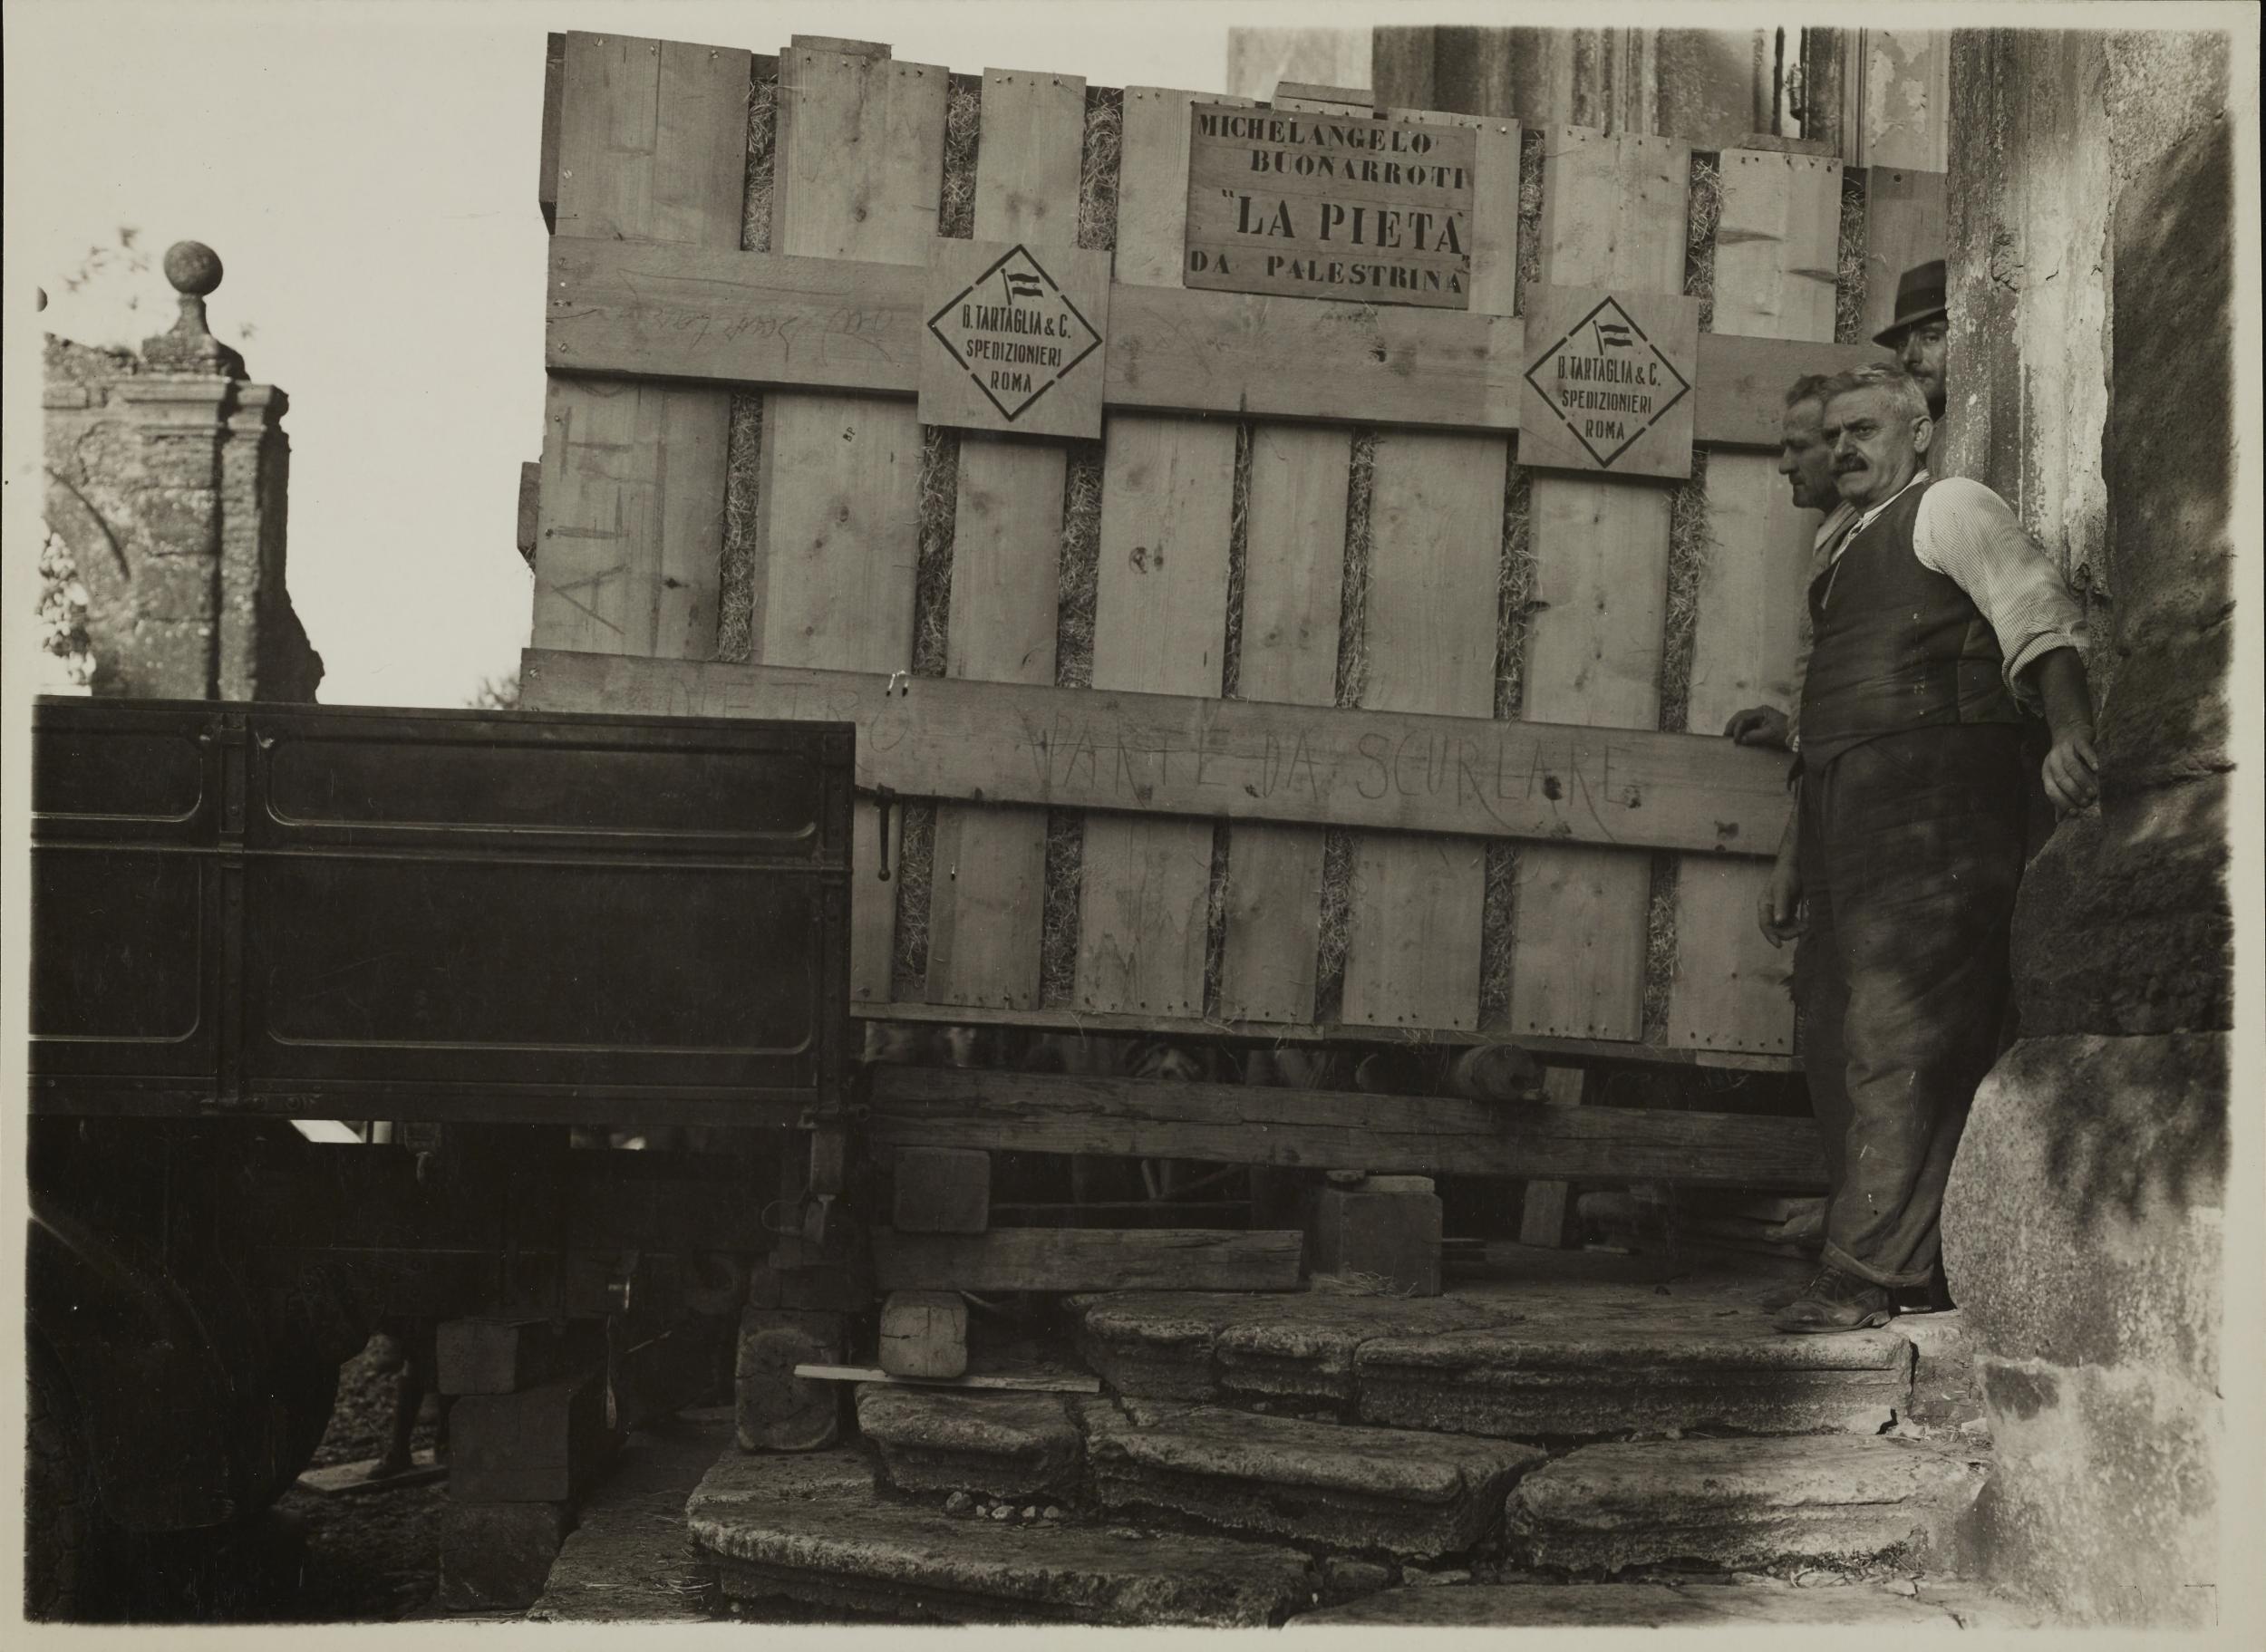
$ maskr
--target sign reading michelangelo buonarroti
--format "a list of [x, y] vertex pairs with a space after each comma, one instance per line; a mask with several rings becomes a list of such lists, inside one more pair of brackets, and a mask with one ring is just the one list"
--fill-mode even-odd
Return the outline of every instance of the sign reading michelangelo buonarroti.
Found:
[[1518, 457], [1523, 465], [1632, 476], [1687, 478], [1690, 475], [1699, 299], [1677, 295], [1548, 286], [1531, 289], [1527, 302], [1525, 367], [1520, 415]]
[[1477, 133], [1468, 128], [1199, 103], [1192, 106], [1187, 224], [1182, 280], [1186, 287], [1468, 310]]
[[919, 420], [927, 424], [1031, 435], [1090, 439], [1100, 435], [1109, 292], [1108, 253], [1051, 247], [1037, 253], [1021, 244], [981, 242], [939, 237], [934, 244], [926, 289], [919, 388]]

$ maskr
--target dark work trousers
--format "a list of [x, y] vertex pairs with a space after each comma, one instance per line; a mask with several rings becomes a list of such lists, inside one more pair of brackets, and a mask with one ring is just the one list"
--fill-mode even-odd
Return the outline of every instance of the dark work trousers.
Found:
[[1806, 921], [1794, 971], [1805, 1016], [1805, 1063], [1832, 1180], [1824, 1260], [1836, 1268], [1889, 1288], [1926, 1285], [1940, 1251], [1940, 1202], [1975, 1089], [1998, 1057], [2009, 997], [2009, 925], [2024, 858], [2025, 797], [2019, 730], [2012, 725], [1979, 724], [1907, 731], [1850, 748], [1803, 778], [1799, 854]]

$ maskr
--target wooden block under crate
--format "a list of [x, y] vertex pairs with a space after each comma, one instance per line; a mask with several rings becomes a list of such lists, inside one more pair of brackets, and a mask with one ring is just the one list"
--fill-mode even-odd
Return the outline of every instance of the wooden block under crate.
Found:
[[459, 1399], [450, 1415], [450, 1495], [466, 1502], [535, 1502], [562, 1501], [572, 1496], [608, 1458], [618, 1442], [609, 1417], [604, 1372], [595, 1368], [510, 1395], [469, 1395]]

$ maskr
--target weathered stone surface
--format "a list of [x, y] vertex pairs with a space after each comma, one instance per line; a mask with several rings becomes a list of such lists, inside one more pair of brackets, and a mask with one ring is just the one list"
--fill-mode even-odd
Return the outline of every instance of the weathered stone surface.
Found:
[[885, 1478], [901, 1490], [923, 1493], [968, 1491], [996, 1496], [1070, 1493], [1078, 1483], [1084, 1443], [1061, 1395], [1001, 1392], [943, 1392], [869, 1383], [857, 1386], [856, 1403], [859, 1432], [878, 1447]]
[[1213, 1536], [1188, 1538], [1041, 1521], [1031, 1524], [967, 1521], [878, 1498], [862, 1454], [837, 1450], [800, 1455], [726, 1456], [712, 1468], [687, 1505], [693, 1538], [720, 1558], [720, 1577], [726, 1592], [750, 1597], [784, 1596], [830, 1609], [854, 1609], [934, 1621], [1060, 1621], [1130, 1626], [1264, 1627], [1319, 1599], [1320, 1583], [1306, 1557], [1288, 1549]]
[[2004, 1588], [2060, 1604], [2081, 1621], [2193, 1621], [2208, 1611], [2217, 1558], [2215, 1464], [2221, 1414], [2218, 1389], [2229, 1039], [2222, 1034], [2025, 1041], [2009, 1051], [1980, 1090], [1945, 1198], [1946, 1268], [1971, 1335], [1998, 1463], [1972, 1532], [1974, 1562]]
[[438, 1599], [450, 1612], [521, 1610], [537, 1600], [574, 1518], [566, 1502], [466, 1502], [450, 1497], [441, 1502], [438, 1539]]
[[1901, 1315], [1889, 1328], [1913, 1346], [1914, 1360], [1912, 1396], [1906, 1417], [1929, 1428], [1955, 1428], [1983, 1415], [1971, 1345], [1963, 1312], [1954, 1309], [1942, 1313]]
[[1513, 1551], [1533, 1565], [1615, 1571], [1633, 1565], [1683, 1559], [1737, 1568], [1805, 1557], [1853, 1562], [1898, 1551], [1909, 1556], [1947, 1552], [1951, 1524], [1971, 1502], [1982, 1476], [1964, 1457], [1893, 1440], [1828, 1435], [1805, 1438], [1703, 1439], [1585, 1446], [1524, 1477], [1513, 1490], [1506, 1510]]
[[727, 1408], [706, 1408], [660, 1421], [630, 1435], [611, 1472], [585, 1496], [577, 1525], [558, 1552], [539, 1598], [527, 1615], [533, 1620], [555, 1622], [704, 1622], [710, 1565], [693, 1546], [685, 1526], [686, 1500], [718, 1456], [733, 1450], [733, 1415]]
[[1361, 1418], [1366, 1422], [1526, 1438], [1707, 1426], [1778, 1434], [1845, 1428], [1873, 1434], [1910, 1402], [1910, 1346], [1887, 1330], [1822, 1338], [1775, 1336], [1759, 1309], [1698, 1322], [1665, 1305], [1653, 1322], [1564, 1319], [1424, 1337], [1384, 1337], [1362, 1343], [1355, 1360]]
[[1777, 1582], [1733, 1583], [1698, 1581], [1680, 1587], [1659, 1583], [1569, 1585], [1525, 1584], [1394, 1589], [1294, 1618], [1290, 1628], [1370, 1625], [1417, 1628], [1627, 1628], [1775, 1626], [1877, 1627], [1920, 1631], [2038, 1627], [2038, 1614], [1962, 1584], [1925, 1582], [1909, 1598], [1875, 1583], [1804, 1589]]
[[1396, 1333], [1420, 1336], [1487, 1323], [1503, 1316], [1497, 1310], [1460, 1299], [1411, 1300], [1389, 1297], [1314, 1291], [1293, 1297], [1186, 1292], [1125, 1292], [1074, 1299], [1082, 1357], [1118, 1393], [1159, 1399], [1205, 1399], [1223, 1394], [1294, 1396], [1349, 1405], [1354, 1397], [1353, 1352], [1368, 1338]]
[[1106, 1509], [1148, 1507], [1183, 1514], [1220, 1528], [1262, 1532], [1320, 1545], [1424, 1559], [1466, 1550], [1492, 1524], [1511, 1481], [1545, 1459], [1541, 1450], [1512, 1443], [1461, 1441], [1391, 1430], [1306, 1422], [1183, 1403], [1081, 1401], [1094, 1489]]

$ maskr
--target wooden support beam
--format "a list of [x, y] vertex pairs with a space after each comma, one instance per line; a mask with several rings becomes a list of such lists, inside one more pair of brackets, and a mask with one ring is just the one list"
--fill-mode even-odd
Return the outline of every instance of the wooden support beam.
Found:
[[[1573, 1212], [1572, 1184], [1562, 1179], [1530, 1180], [1525, 1186], [1521, 1217], [1520, 1243], [1531, 1246], [1559, 1249], [1568, 1244]], [[1588, 1068], [1554, 1067], [1548, 1069], [1545, 1082], [1551, 1106], [1580, 1106], [1587, 1090]]]
[[1208, 1084], [884, 1068], [876, 1075], [867, 1138], [877, 1146], [929, 1145], [1180, 1158], [1238, 1164], [1578, 1180], [1639, 1180], [1810, 1190], [1825, 1187], [1825, 1164], [1814, 1122], [1805, 1118], [1605, 1107], [1523, 1107], [1433, 1097], [1394, 1097]]
[[896, 1228], [906, 1232], [981, 1233], [990, 1226], [991, 1155], [985, 1152], [939, 1148], [908, 1148], [898, 1154], [892, 1170], [894, 1187], [893, 1222]]
[[474, 1502], [520, 1502], [558, 1501], [572, 1497], [611, 1454], [618, 1439], [607, 1422], [605, 1373], [595, 1369], [509, 1395], [465, 1395], [450, 1411], [450, 1499]]
[[[552, 240], [546, 362], [552, 374], [915, 396], [923, 332], [924, 266], [560, 235]], [[1104, 404], [1113, 412], [1187, 413], [1505, 433], [1516, 428], [1525, 361], [1524, 323], [1506, 315], [1118, 284], [1111, 286]], [[1695, 440], [1707, 443], [1775, 447], [1785, 385], [1804, 373], [1835, 372], [1877, 357], [1876, 348], [1702, 334], [1695, 377]]]
[[1346, 710], [1164, 695], [925, 679], [897, 682], [877, 674], [528, 650], [522, 659], [522, 703], [530, 709], [856, 721], [858, 787], [886, 786], [903, 796], [1369, 828], [1764, 856], [1774, 854], [1787, 808], [1781, 758], [1709, 737], [1388, 711]]
[[1116, 1290], [1289, 1290], [1298, 1289], [1303, 1234], [1296, 1231], [1248, 1232], [1206, 1230], [1107, 1230], [1002, 1229], [977, 1237], [907, 1235], [879, 1228], [872, 1235], [876, 1282], [886, 1290], [1064, 1291]]
[[574, 1321], [559, 1327], [547, 1319], [469, 1319], [443, 1321], [435, 1328], [436, 1389], [444, 1396], [508, 1395], [547, 1382], [572, 1370], [589, 1367], [605, 1357], [603, 1328], [597, 1321]]
[[894, 1290], [883, 1303], [878, 1331], [878, 1362], [885, 1372], [896, 1377], [948, 1380], [964, 1375], [968, 1361], [969, 1309], [966, 1301], [954, 1290]]

